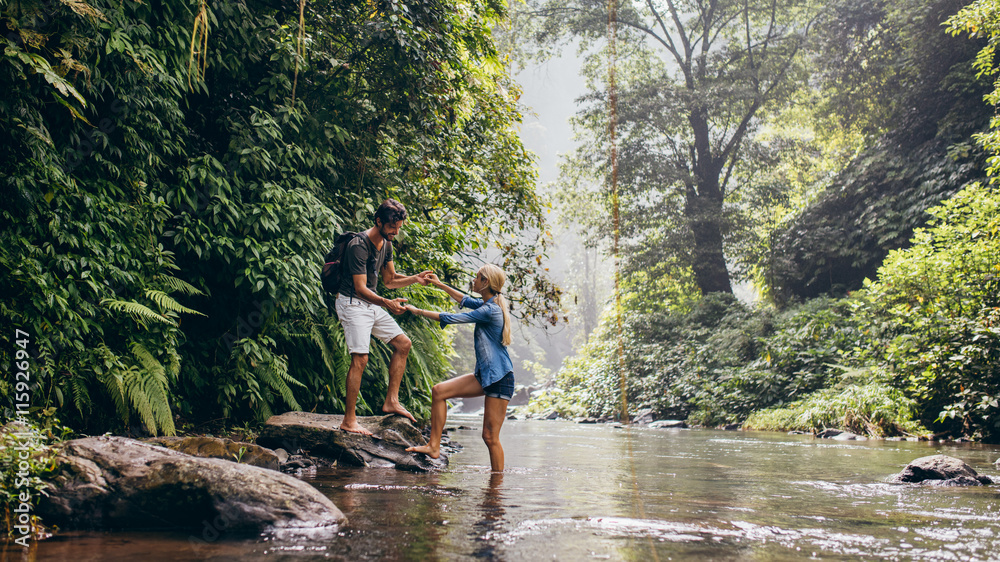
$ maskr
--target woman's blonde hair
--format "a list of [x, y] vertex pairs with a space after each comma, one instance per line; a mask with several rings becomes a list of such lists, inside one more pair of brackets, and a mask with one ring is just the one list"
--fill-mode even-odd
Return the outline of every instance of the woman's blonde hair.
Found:
[[507, 301], [501, 292], [506, 281], [506, 275], [501, 268], [491, 263], [486, 263], [480, 268], [478, 273], [483, 275], [487, 281], [488, 288], [496, 295], [495, 300], [502, 310], [504, 322], [502, 336], [502, 343], [506, 346], [510, 346], [511, 336], [511, 324], [510, 319], [509, 306]]

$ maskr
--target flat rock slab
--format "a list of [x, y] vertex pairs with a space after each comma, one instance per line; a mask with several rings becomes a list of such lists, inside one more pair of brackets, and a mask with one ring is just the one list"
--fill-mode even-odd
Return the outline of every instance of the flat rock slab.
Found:
[[850, 432], [832, 428], [828, 428], [816, 434], [816, 438], [822, 438], [843, 441], [855, 440], [862, 441], [867, 441], [867, 437]]
[[911, 462], [899, 473], [888, 480], [893, 483], [924, 483], [948, 486], [970, 486], [993, 484], [992, 478], [984, 475], [980, 475], [969, 465], [959, 459], [944, 455], [934, 455], [919, 458]]
[[647, 427], [654, 428], [681, 428], [679, 429], [689, 428], [685, 421], [681, 420], [658, 420], [650, 423]]
[[40, 498], [38, 513], [46, 523], [66, 529], [166, 529], [211, 527], [216, 530], [260, 531], [270, 529], [313, 529], [346, 523], [346, 518], [330, 499], [305, 482], [276, 471], [220, 459], [197, 457], [124, 437], [102, 436], [68, 441], [60, 444], [57, 459], [60, 467], [46, 496]]
[[307, 451], [309, 455], [328, 458], [334, 462], [357, 466], [378, 467], [390, 467], [419, 472], [444, 469], [447, 465], [447, 455], [443, 452], [437, 460], [422, 454], [405, 452], [408, 447], [425, 445], [427, 441], [408, 419], [397, 415], [358, 417], [359, 425], [374, 433], [371, 437], [340, 430], [343, 415], [293, 411], [269, 418], [256, 442], [262, 446], [283, 449], [290, 452], [301, 450]]
[[143, 441], [163, 446], [167, 448], [194, 456], [208, 458], [217, 458], [273, 470], [279, 470], [279, 456], [271, 450], [252, 443], [234, 441], [229, 439], [204, 436], [192, 436], [190, 437], [160, 437], [147, 439]]

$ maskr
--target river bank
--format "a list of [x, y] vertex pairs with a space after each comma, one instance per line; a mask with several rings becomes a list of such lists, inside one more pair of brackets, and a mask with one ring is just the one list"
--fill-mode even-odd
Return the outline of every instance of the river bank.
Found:
[[[997, 446], [965, 443], [819, 440], [807, 435], [717, 430], [659, 430], [633, 426], [619, 428], [562, 421], [509, 420], [502, 430], [509, 468], [500, 478], [491, 478], [486, 450], [479, 442], [480, 421], [477, 416], [451, 415], [452, 438], [467, 445], [445, 470], [425, 473], [360, 467], [315, 468], [297, 476], [325, 495], [342, 510], [350, 523], [334, 532], [204, 535], [200, 532], [66, 533], [32, 545], [31, 555], [39, 559], [106, 560], [145, 552], [144, 560], [264, 559], [336, 560], [446, 559], [451, 560], [602, 559], [609, 560], [657, 559], [822, 559], [991, 560], [1000, 552], [1000, 525], [994, 516], [1000, 506], [996, 486], [948, 489], [886, 482], [912, 459], [939, 453], [962, 459], [983, 475], [999, 476], [992, 463], [1000, 454]], [[3, 556], [20, 558], [20, 551], [7, 546]]]

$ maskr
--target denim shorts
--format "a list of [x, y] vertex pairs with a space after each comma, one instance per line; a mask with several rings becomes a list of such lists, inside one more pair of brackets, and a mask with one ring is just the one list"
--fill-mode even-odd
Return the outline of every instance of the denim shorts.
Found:
[[504, 377], [490, 385], [483, 388], [485, 396], [509, 401], [513, 397], [515, 384], [513, 372], [509, 372]]

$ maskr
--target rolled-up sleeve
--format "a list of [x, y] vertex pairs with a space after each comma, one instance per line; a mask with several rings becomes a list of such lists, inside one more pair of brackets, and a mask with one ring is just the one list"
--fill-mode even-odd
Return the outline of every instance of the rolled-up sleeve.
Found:
[[490, 322], [492, 315], [488, 307], [481, 307], [471, 311], [460, 313], [440, 313], [440, 326], [443, 327], [450, 324], [467, 323], [477, 323]]
[[467, 296], [465, 296], [459, 305], [463, 308], [468, 308], [473, 309], [469, 312], [457, 313], [440, 313], [440, 326], [443, 327], [450, 324], [465, 323], [477, 323], [488, 322], [491, 320], [492, 314], [490, 307], [483, 307], [484, 301]]

